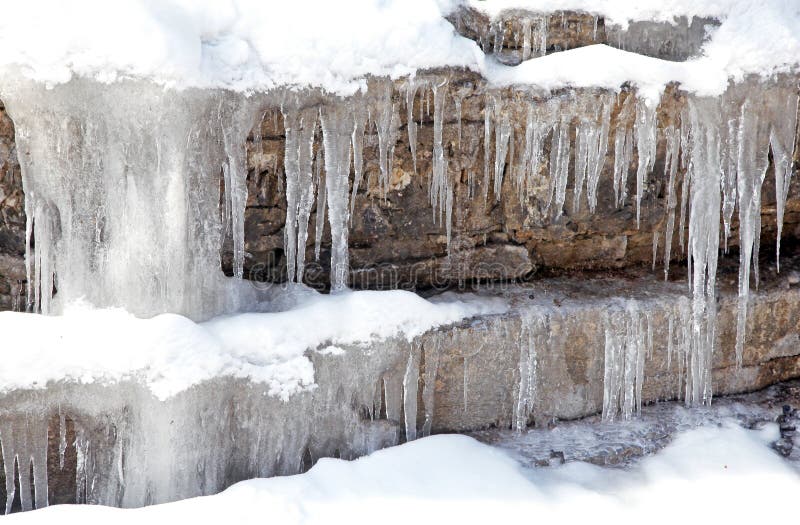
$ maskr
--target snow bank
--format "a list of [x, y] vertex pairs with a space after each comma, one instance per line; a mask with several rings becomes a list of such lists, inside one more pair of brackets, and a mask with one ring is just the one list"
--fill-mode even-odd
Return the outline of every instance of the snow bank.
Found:
[[[172, 87], [219, 87], [242, 91], [265, 90], [278, 86], [317, 87], [345, 96], [364, 86], [368, 75], [398, 77], [415, 74], [416, 70], [448, 66], [464, 67], [493, 76], [494, 67], [474, 42], [458, 35], [445, 16], [464, 4], [496, 16], [505, 9], [520, 8], [546, 13], [561, 10], [578, 10], [605, 16], [608, 21], [624, 26], [631, 20], [671, 21], [678, 16], [716, 17], [722, 21], [703, 49], [703, 56], [682, 68], [613, 52], [561, 53], [547, 65], [532, 67], [539, 73], [502, 73], [498, 81], [566, 86], [586, 84], [587, 73], [609, 66], [597, 82], [617, 87], [628, 80], [652, 89], [668, 80], [686, 82], [687, 89], [718, 94], [729, 77], [736, 79], [748, 74], [770, 74], [796, 67], [800, 53], [800, 5], [794, 0], [645, 0], [377, 0], [265, 2], [258, 0], [84, 0], [71, 2], [56, 0], [29, 0], [25, 2], [7, 2], [0, 18], [0, 67], [9, 79], [20, 74], [50, 84], [62, 83], [77, 75], [109, 82], [121, 78], [145, 78]], [[558, 68], [555, 79], [543, 74]], [[591, 62], [601, 57], [610, 62]]]
[[305, 475], [243, 481], [220, 494], [135, 510], [122, 510], [93, 506], [57, 506], [7, 517], [8, 523], [139, 523], [143, 522], [327, 524], [334, 523], [476, 523], [513, 523], [524, 517], [535, 517], [537, 521], [564, 523], [726, 523], [784, 522], [796, 512], [792, 504], [800, 485], [798, 473], [766, 445], [778, 433], [774, 424], [759, 432], [732, 426], [699, 428], [679, 436], [670, 446], [629, 470], [605, 469], [577, 462], [553, 469], [524, 470], [501, 452], [464, 436], [448, 435], [433, 436], [379, 452], [352, 462], [324, 458]]
[[315, 385], [313, 365], [305, 353], [317, 349], [334, 354], [327, 346], [361, 344], [396, 336], [412, 339], [430, 329], [472, 316], [506, 312], [505, 301], [466, 295], [440, 302], [427, 301], [410, 292], [398, 291], [377, 292], [363, 291], [326, 295], [308, 291], [283, 311], [236, 314], [197, 323], [179, 315], [164, 314], [148, 319], [139, 319], [121, 309], [93, 309], [79, 305], [68, 308], [62, 317], [0, 311], [0, 332], [4, 335], [0, 352], [0, 391], [24, 388], [44, 388], [48, 381], [66, 381], [111, 383], [125, 379], [138, 380], [147, 385], [158, 398], [165, 399], [202, 381], [221, 376], [247, 378], [267, 385], [269, 394], [284, 398]]

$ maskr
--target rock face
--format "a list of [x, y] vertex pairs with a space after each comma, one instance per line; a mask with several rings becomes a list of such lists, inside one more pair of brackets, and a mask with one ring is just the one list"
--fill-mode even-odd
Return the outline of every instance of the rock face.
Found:
[[[707, 366], [698, 366], [697, 346], [687, 339], [693, 328], [685, 265], [688, 222], [677, 216], [688, 191], [686, 158], [670, 178], [678, 123], [686, 119], [689, 95], [670, 85], [652, 116], [656, 142], [650, 162], [640, 162], [638, 150], [625, 153], [625, 131], [638, 131], [637, 94], [624, 86], [619, 94], [587, 89], [542, 93], [532, 90], [490, 88], [476, 73], [454, 70], [420, 73], [415, 96], [408, 83], [370, 79], [370, 91], [385, 91], [386, 120], [372, 113], [364, 137], [363, 180], [355, 194], [349, 228], [350, 285], [355, 288], [404, 288], [426, 292], [448, 288], [499, 287], [515, 305], [511, 314], [474, 320], [423, 335], [412, 342], [383, 340], [370, 349], [351, 348], [343, 358], [309, 350], [320, 389], [284, 402], [264, 398], [261, 386], [221, 378], [162, 404], [134, 382], [107, 387], [57, 384], [45, 390], [5, 393], [0, 404], [0, 433], [6, 462], [0, 470], [10, 510], [50, 503], [76, 501], [133, 506], [216, 492], [242, 478], [299, 472], [323, 456], [352, 457], [426, 433], [492, 428], [518, 428], [601, 413], [606, 420], [632, 417], [643, 404], [670, 398], [701, 405], [715, 395], [753, 390], [800, 375], [800, 267], [795, 250], [800, 233], [800, 196], [797, 176], [790, 183], [783, 221], [784, 261], [779, 275], [766, 255], [761, 258], [761, 288], [750, 297], [742, 367], [736, 363], [738, 213], [732, 215], [722, 257], [714, 351]], [[667, 59], [682, 60], [698, 52], [708, 20], [683, 21], [674, 25], [634, 23], [624, 30], [587, 15], [514, 13], [494, 23], [473, 12], [462, 12], [453, 24], [507, 64], [579, 46], [604, 43]], [[257, 281], [286, 281], [286, 127], [282, 110], [272, 106], [248, 139], [244, 277]], [[0, 309], [25, 309], [25, 223], [24, 200], [11, 120], [0, 110]], [[323, 291], [330, 281], [331, 233], [319, 207], [311, 207], [304, 281]], [[596, 194], [575, 175], [581, 161], [578, 144], [586, 122], [604, 108], [610, 131], [622, 129], [622, 142], [609, 133], [596, 170]], [[543, 162], [520, 184], [518, 160], [525, 150], [533, 106], [545, 108], [557, 119], [541, 141]], [[760, 243], [763, 249], [777, 240], [776, 151], [772, 148], [760, 201]], [[444, 158], [447, 189], [432, 207], [432, 189]], [[322, 95], [309, 92], [301, 110], [317, 115]], [[543, 176], [556, 163], [562, 164], [562, 187]], [[233, 246], [223, 247], [222, 269], [233, 274]], [[180, 445], [187, 436], [202, 436], [203, 445], [186, 451]], [[7, 462], [17, 454], [35, 460], [20, 467]], [[567, 156], [559, 155], [556, 134], [569, 144]], [[319, 135], [310, 154], [320, 163]], [[445, 80], [448, 96], [436, 98]], [[636, 200], [635, 176], [643, 176]], [[532, 38], [545, 27], [546, 38]], [[662, 280], [671, 261], [670, 280]], [[321, 236], [318, 255], [313, 241]]]
[[[507, 280], [544, 276], [565, 271], [618, 268], [650, 262], [655, 257], [662, 261], [665, 255], [664, 239], [669, 207], [668, 176], [665, 169], [666, 131], [680, 121], [688, 99], [679, 89], [667, 89], [656, 112], [657, 145], [655, 158], [644, 180], [640, 211], [636, 211], [633, 188], [638, 158], [633, 150], [627, 172], [628, 198], [620, 202], [614, 189], [615, 140], [609, 135], [605, 159], [600, 168], [595, 211], [571, 204], [586, 197], [575, 192], [576, 138], [579, 122], [600, 100], [611, 100], [611, 126], [635, 126], [625, 102], [636, 93], [624, 89], [618, 96], [583, 89], [541, 95], [513, 89], [491, 90], [476, 74], [455, 70], [423, 75], [409, 114], [407, 107], [407, 88], [402, 81], [390, 88], [393, 125], [397, 127], [386, 194], [380, 189], [380, 141], [376, 115], [372, 115], [364, 140], [364, 172], [350, 222], [351, 287], [358, 288], [441, 288], [468, 281]], [[594, 43], [605, 43], [664, 58], [685, 59], [698, 51], [711, 20], [678, 21], [674, 24], [634, 23], [624, 29], [605, 25], [602, 18], [567, 12], [547, 16], [511, 11], [494, 22], [471, 10], [454, 14], [454, 26], [498, 57], [533, 58], [521, 31], [526, 28], [536, 37], [537, 24], [547, 29], [542, 52], [552, 53]], [[248, 197], [245, 218], [245, 278], [278, 281], [286, 279], [284, 244], [286, 201], [284, 168], [285, 128], [281, 111], [273, 106], [248, 141]], [[515, 184], [515, 159], [525, 147], [526, 113], [531, 101], [541, 105], [554, 102], [573, 113], [566, 135], [573, 144], [568, 159], [569, 176], [564, 192], [564, 213], [553, 215], [546, 180], [521, 197]], [[11, 121], [0, 112], [0, 308], [21, 308], [26, 302], [19, 297], [24, 283], [24, 205]], [[449, 95], [443, 98], [442, 147], [453, 197], [452, 232], [448, 235], [447, 218], [432, 209], [430, 192], [435, 140], [433, 84], [446, 78]], [[306, 257], [306, 282], [316, 288], [326, 289], [329, 281], [330, 233], [327, 223], [317, 229], [316, 207], [312, 207]], [[485, 165], [496, 171], [496, 134], [491, 132], [487, 148], [485, 119], [497, 111], [499, 99], [512, 133], [501, 189], [485, 178]], [[774, 242], [777, 230], [774, 169], [770, 167], [761, 195], [761, 246]], [[786, 206], [784, 236], [792, 238], [800, 222], [799, 182], [794, 177]], [[669, 259], [684, 260], [683, 231], [673, 234]], [[676, 199], [683, 199], [684, 163], [674, 183]], [[314, 249], [314, 231], [322, 231], [321, 252], [317, 264]], [[222, 252], [223, 268], [231, 272], [231, 246]], [[728, 246], [736, 247], [738, 235], [735, 215]], [[409, 143], [408, 114], [414, 115], [415, 138]], [[544, 164], [550, 156], [551, 139], [544, 139]], [[308, 105], [319, 104], [319, 97], [309, 93]]]
[[16, 152], [14, 140], [14, 127], [4, 108], [0, 108], [0, 310], [18, 309], [25, 302], [21, 293], [25, 279], [25, 272], [23, 259], [25, 248], [25, 226], [24, 203], [20, 170], [16, 158]]
[[[636, 417], [642, 405], [661, 400], [688, 399], [698, 382], [694, 353], [686, 338], [690, 321], [689, 299], [684, 282], [662, 282], [637, 271], [589, 281], [578, 278], [560, 278], [481, 293], [505, 295], [514, 306], [508, 314], [478, 318], [423, 334], [412, 341], [393, 339], [344, 348], [344, 354], [310, 350], [317, 386], [284, 400], [265, 395], [263, 384], [217, 377], [161, 402], [134, 380], [110, 385], [53, 383], [40, 390], [18, 390], [0, 395], [0, 438], [4, 453], [0, 470], [17, 481], [0, 487], [0, 502], [5, 490], [9, 508], [29, 509], [51, 503], [78, 501], [120, 506], [138, 506], [216, 492], [241, 479], [305, 471], [320, 457], [352, 458], [380, 448], [433, 433], [486, 429], [516, 429], [601, 413], [606, 421]], [[736, 369], [734, 350], [736, 316], [735, 271], [723, 271], [718, 322], [719, 345], [710, 362], [709, 378], [714, 395], [750, 391], [797, 376], [800, 371], [800, 289], [798, 285], [799, 258], [783, 259], [784, 278], [765, 268], [761, 275], [766, 285], [751, 297], [748, 339], [742, 368]], [[8, 461], [15, 456], [26, 458], [21, 471]]]

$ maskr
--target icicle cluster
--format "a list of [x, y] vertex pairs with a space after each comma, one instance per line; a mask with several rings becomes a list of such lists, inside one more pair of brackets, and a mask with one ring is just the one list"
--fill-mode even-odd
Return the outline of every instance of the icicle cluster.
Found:
[[[246, 197], [245, 142], [256, 117], [255, 99], [212, 91], [171, 92], [143, 82], [124, 82], [108, 85], [77, 79], [51, 89], [25, 81], [5, 86], [2, 96], [14, 120], [25, 194], [29, 309], [50, 313], [75, 300], [86, 300], [98, 306], [124, 307], [141, 316], [177, 311], [197, 320], [236, 308], [242, 298], [220, 272], [220, 250], [226, 238], [232, 241], [234, 274], [241, 278], [244, 258], [244, 212]], [[220, 192], [220, 173], [225, 187]]]

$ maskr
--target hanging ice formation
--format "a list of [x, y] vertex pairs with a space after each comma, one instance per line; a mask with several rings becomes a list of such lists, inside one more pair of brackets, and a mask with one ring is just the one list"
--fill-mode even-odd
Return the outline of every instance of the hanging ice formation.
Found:
[[[561, 222], [565, 213], [595, 212], [603, 172], [610, 172], [615, 206], [626, 206], [630, 172], [635, 168], [635, 205], [638, 224], [649, 218], [649, 186], [659, 187], [654, 169], [662, 169], [665, 200], [663, 230], [653, 232], [653, 257], [663, 257], [665, 277], [677, 243], [688, 257], [692, 299], [687, 403], [707, 403], [711, 397], [709, 371], [716, 340], [716, 271], [718, 254], [738, 222], [740, 267], [736, 356], [742, 364], [752, 273], [757, 287], [762, 187], [772, 158], [780, 233], [795, 153], [798, 95], [789, 79], [733, 84], [722, 97], [709, 99], [689, 95], [681, 111], [669, 116], [673, 106], [655, 105], [626, 90], [618, 94], [598, 90], [570, 91], [546, 97], [531, 88], [487, 90], [479, 95], [484, 102], [482, 159], [451, 154], [462, 151], [462, 108], [476, 103], [471, 90], [443, 75], [421, 76], [407, 80], [399, 93], [390, 81], [371, 80], [366, 91], [342, 99], [322, 94], [275, 93], [251, 98], [226, 92], [190, 90], [175, 93], [140, 82], [101, 85], [80, 79], [51, 89], [23, 82], [6, 86], [2, 95], [15, 122], [26, 196], [30, 308], [56, 313], [62, 304], [82, 298], [100, 306], [122, 306], [141, 316], [174, 311], [198, 320], [248, 305], [256, 292], [235, 283], [244, 273], [244, 208], [246, 200], [246, 138], [266, 107], [281, 107], [286, 135], [284, 161], [287, 214], [284, 250], [289, 280], [303, 280], [312, 211], [316, 207], [314, 254], [319, 257], [326, 219], [331, 235], [331, 289], [340, 291], [349, 285], [348, 228], [364, 183], [384, 197], [395, 180], [394, 151], [405, 123], [414, 170], [425, 170], [434, 219], [445, 233], [449, 249], [459, 173], [467, 177], [467, 198], [479, 194], [488, 202], [502, 199], [502, 191], [514, 191], [522, 204], [538, 203], [544, 221]], [[430, 163], [417, 159], [420, 126], [430, 119], [433, 123]], [[220, 249], [230, 243], [234, 280], [225, 278], [220, 271]], [[624, 397], [616, 405], [626, 415], [630, 403]], [[661, 143], [664, 163], [655, 161]], [[365, 150], [378, 158], [365, 159]]]
[[[237, 307], [248, 298], [220, 273], [220, 250], [225, 237], [232, 238], [234, 275], [241, 278], [244, 257], [245, 141], [257, 114], [257, 97], [236, 96], [215, 91], [188, 90], [181, 92], [167, 91], [145, 82], [122, 82], [108, 85], [77, 79], [50, 89], [32, 82], [6, 83], [2, 96], [15, 123], [26, 197], [28, 297], [31, 309], [57, 313], [62, 305], [82, 298], [98, 306], [123, 306], [136, 314], [146, 316], [162, 312], [177, 312], [199, 320]], [[220, 173], [224, 180], [224, 193], [220, 194]], [[220, 196], [224, 203], [220, 214]]]

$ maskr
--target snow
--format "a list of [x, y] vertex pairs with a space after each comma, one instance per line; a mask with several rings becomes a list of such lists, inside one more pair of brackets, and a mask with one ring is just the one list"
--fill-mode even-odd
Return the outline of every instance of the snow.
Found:
[[436, 0], [350, 0], [345, 4], [323, 0], [307, 0], [292, 2], [266, 2], [259, 0], [87, 0], [64, 2], [57, 0], [36, 0], [28, 2], [4, 2], [0, 30], [0, 66], [20, 65], [25, 76], [52, 84], [67, 82], [74, 74], [109, 81], [124, 77], [152, 79], [169, 86], [223, 87], [238, 90], [262, 90], [282, 85], [320, 86], [339, 94], [349, 94], [362, 86], [365, 75], [400, 77], [414, 73], [416, 69], [452, 65], [475, 66], [481, 55], [475, 43], [455, 35], [452, 25], [443, 18]]
[[[609, 21], [616, 24], [625, 25], [630, 21], [649, 20], [664, 22], [672, 22], [677, 16], [720, 17], [724, 17], [737, 0], [641, 0], [637, 1], [613, 0], [466, 0], [464, 4], [494, 17], [507, 10], [518, 9], [544, 13], [566, 10], [583, 12], [603, 16]], [[458, 5], [454, 1], [453, 6]]]
[[[0, 22], [0, 65], [11, 77], [21, 75], [53, 85], [81, 76], [109, 82], [123, 78], [144, 78], [171, 87], [219, 87], [248, 92], [268, 90], [279, 86], [318, 87], [343, 96], [364, 88], [367, 76], [405, 77], [425, 68], [464, 67], [484, 74], [495, 83], [534, 83], [548, 87], [594, 85], [617, 88], [627, 80], [651, 90], [673, 80], [684, 83], [687, 90], [705, 94], [719, 94], [730, 77], [738, 81], [748, 74], [766, 75], [795, 68], [800, 51], [800, 6], [791, 0], [681, 0], [632, 2], [625, 0], [352, 0], [344, 4], [322, 0], [304, 0], [293, 2], [262, 2], [258, 0], [121, 0], [111, 3], [100, 0], [84, 0], [66, 3], [56, 0], [33, 0], [25, 2], [6, 2]], [[546, 13], [562, 10], [579, 10], [606, 17], [606, 21], [625, 27], [630, 20], [672, 21], [679, 16], [713, 17], [721, 20], [699, 57], [681, 65], [603, 48], [575, 50], [533, 60], [508, 72], [495, 66], [474, 42], [457, 34], [445, 16], [465, 4], [497, 17], [503, 10], [517, 8]]]
[[[507, 66], [494, 62], [487, 62], [485, 73], [492, 84], [499, 86], [529, 84], [550, 90], [565, 87], [598, 87], [616, 90], [626, 81], [636, 86], [641, 94], [653, 103], [657, 102], [665, 86], [671, 82], [680, 83], [683, 90], [702, 96], [720, 95], [726, 89], [729, 80], [742, 81], [747, 75], [758, 74], [767, 75], [795, 70], [800, 54], [800, 5], [782, 0], [730, 1], [728, 13], [718, 28], [714, 29], [700, 56], [684, 62], [673, 62], [616, 49], [600, 44], [570, 50], [527, 61], [517, 66]], [[629, 10], [620, 10], [632, 19], [663, 19], [664, 13], [646, 15], [638, 10], [639, 2], [618, 2], [613, 4], [631, 6]], [[693, 13], [691, 9], [677, 9], [668, 13]], [[535, 1], [530, 3], [533, 8], [542, 7]], [[596, 8], [604, 13], [602, 6], [611, 2], [607, 2]], [[525, 5], [529, 4], [523, 0], [514, 4]]]
[[129, 511], [97, 506], [62, 505], [6, 517], [9, 523], [35, 524], [57, 522], [104, 523], [179, 522], [202, 523], [351, 523], [469, 523], [514, 522], [525, 516], [565, 523], [661, 523], [692, 522], [733, 523], [785, 521], [795, 512], [792, 503], [800, 485], [799, 473], [767, 446], [779, 434], [774, 423], [761, 430], [746, 430], [729, 422], [718, 427], [703, 427], [680, 434], [668, 447], [628, 469], [609, 469], [578, 462], [552, 468], [534, 469], [523, 468], [503, 452], [464, 436], [439, 434], [378, 452], [355, 461], [322, 458], [307, 474], [241, 482], [217, 495]]
[[286, 399], [292, 394], [314, 387], [314, 367], [305, 352], [319, 348], [325, 353], [339, 354], [338, 345], [353, 345], [400, 336], [410, 340], [433, 328], [459, 321], [472, 316], [505, 312], [508, 305], [501, 299], [480, 298], [473, 295], [452, 296], [433, 302], [404, 291], [361, 291], [324, 295], [299, 287], [282, 298], [284, 309], [279, 302], [270, 303], [271, 312], [234, 314], [197, 323], [177, 314], [162, 314], [149, 319], [139, 319], [121, 309], [96, 309], [80, 304], [71, 304], [62, 316], [47, 316], [14, 312], [0, 312], [0, 331], [5, 339], [0, 354], [0, 391], [28, 388], [45, 388], [49, 381], [99, 382], [106, 384], [126, 379], [138, 380], [147, 385], [155, 396], [163, 400], [205, 380], [221, 376], [245, 378], [268, 385], [268, 394]]

